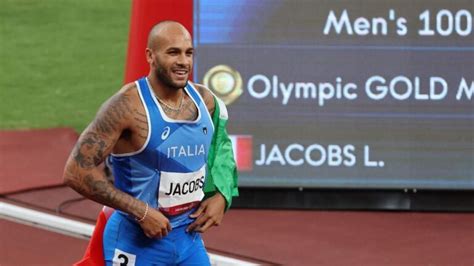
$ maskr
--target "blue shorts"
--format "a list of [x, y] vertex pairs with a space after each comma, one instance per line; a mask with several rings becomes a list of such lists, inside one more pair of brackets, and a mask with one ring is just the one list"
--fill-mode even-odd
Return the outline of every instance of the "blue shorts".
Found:
[[201, 237], [199, 233], [195, 232], [187, 233], [185, 230], [187, 225], [174, 228], [166, 237], [159, 239], [151, 239], [145, 236], [140, 226], [132, 219], [118, 212], [114, 212], [108, 220], [104, 232], [103, 240], [104, 256], [107, 265], [135, 266], [152, 265], [210, 265], [210, 261]]

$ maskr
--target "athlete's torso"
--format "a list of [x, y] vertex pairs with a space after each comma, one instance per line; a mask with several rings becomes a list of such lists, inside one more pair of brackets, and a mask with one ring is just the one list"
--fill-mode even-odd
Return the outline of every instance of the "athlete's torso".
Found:
[[137, 89], [146, 114], [144, 118], [148, 127], [144, 142], [140, 149], [129, 153], [113, 154], [111, 158], [116, 187], [138, 199], [148, 203], [150, 207], [157, 208], [169, 217], [172, 227], [184, 225], [193, 221], [188, 217], [204, 196], [203, 189], [208, 153], [214, 131], [212, 120], [204, 101], [196, 89], [190, 83], [186, 86], [185, 91], [197, 110], [197, 118], [191, 121], [185, 120], [176, 120], [168, 117], [158, 102], [147, 80], [143, 78], [136, 82]]

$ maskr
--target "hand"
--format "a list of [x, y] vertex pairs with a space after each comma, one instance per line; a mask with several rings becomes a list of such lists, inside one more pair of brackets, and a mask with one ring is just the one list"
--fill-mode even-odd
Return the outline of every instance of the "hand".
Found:
[[159, 211], [155, 209], [150, 207], [146, 216], [141, 222], [138, 222], [142, 229], [145, 235], [150, 238], [163, 238], [172, 230], [171, 225], [168, 219]]
[[225, 199], [220, 193], [216, 193], [215, 195], [209, 198], [202, 202], [200, 206], [194, 213], [189, 216], [192, 218], [198, 218], [185, 230], [188, 232], [195, 231], [203, 233], [212, 226], [219, 226], [222, 221], [224, 214], [226, 203]]

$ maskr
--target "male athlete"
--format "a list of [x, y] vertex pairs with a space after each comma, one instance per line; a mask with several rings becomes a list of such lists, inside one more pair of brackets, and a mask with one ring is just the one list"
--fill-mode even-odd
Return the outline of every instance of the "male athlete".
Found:
[[[103, 255], [107, 265], [211, 265], [199, 233], [205, 232], [210, 227], [221, 223], [225, 209], [229, 207], [233, 196], [237, 196], [235, 164], [229, 139], [225, 130], [227, 112], [222, 102], [203, 86], [191, 83], [188, 79], [192, 69], [194, 51], [190, 34], [181, 24], [173, 21], [164, 21], [154, 26], [149, 34], [146, 55], [150, 68], [148, 76], [133, 83], [126, 84], [122, 89], [103, 104], [96, 117], [81, 135], [66, 164], [64, 176], [64, 182], [83, 195], [97, 202], [116, 209], [107, 221], [103, 236]], [[108, 181], [99, 165], [110, 155], [115, 180], [114, 185]]]

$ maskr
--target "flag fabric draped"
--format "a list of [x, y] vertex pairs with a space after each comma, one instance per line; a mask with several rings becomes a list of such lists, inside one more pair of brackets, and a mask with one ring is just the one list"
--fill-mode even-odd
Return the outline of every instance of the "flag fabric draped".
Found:
[[230, 208], [232, 202], [232, 198], [238, 196], [238, 174], [231, 141], [227, 132], [228, 113], [225, 104], [218, 98], [214, 95], [215, 105], [215, 110], [213, 116], [213, 122], [215, 129], [208, 157], [208, 168], [204, 190], [206, 198], [212, 196], [218, 191], [226, 198], [226, 209]]
[[114, 209], [104, 206], [98, 216], [94, 230], [85, 253], [82, 259], [78, 262], [73, 265], [80, 266], [101, 266], [105, 265], [105, 261], [103, 253], [103, 233], [107, 220], [111, 215], [113, 213]]

